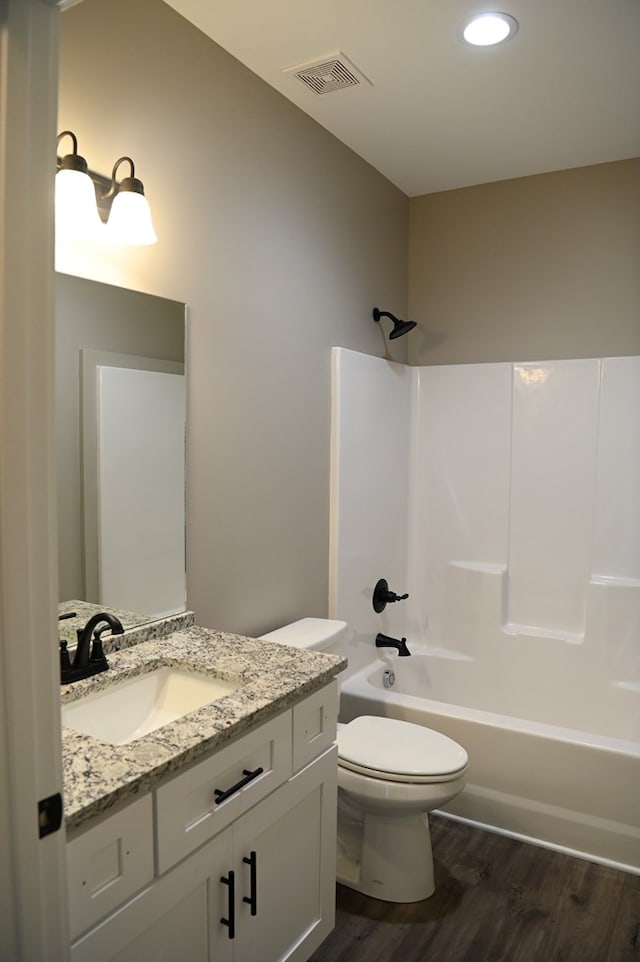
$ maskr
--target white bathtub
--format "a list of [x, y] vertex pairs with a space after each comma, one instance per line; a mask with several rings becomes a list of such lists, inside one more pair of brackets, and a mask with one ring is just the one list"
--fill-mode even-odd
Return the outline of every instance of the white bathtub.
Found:
[[[471, 758], [466, 790], [446, 807], [446, 812], [484, 826], [640, 874], [640, 742], [610, 737], [452, 704], [416, 696], [410, 692], [424, 690], [425, 680], [432, 674], [433, 657], [417, 654], [410, 658], [377, 660], [346, 679], [342, 684], [341, 721], [348, 721], [360, 714], [397, 717], [433, 728], [450, 736], [465, 747]], [[391, 666], [396, 676], [395, 686], [385, 690], [382, 681], [383, 671]], [[522, 694], [523, 706], [526, 702], [526, 687]]]

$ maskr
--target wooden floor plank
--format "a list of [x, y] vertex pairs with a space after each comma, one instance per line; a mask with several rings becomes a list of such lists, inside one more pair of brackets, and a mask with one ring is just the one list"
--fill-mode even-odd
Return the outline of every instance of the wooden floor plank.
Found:
[[604, 962], [620, 962], [620, 960], [640, 960], [640, 876], [626, 875], [623, 891], [615, 926], [615, 935], [604, 958]]
[[436, 885], [435, 895], [423, 902], [404, 905], [380, 902], [338, 885], [336, 928], [308, 962], [640, 962], [640, 878], [603, 866], [490, 833], [441, 817], [431, 816]]

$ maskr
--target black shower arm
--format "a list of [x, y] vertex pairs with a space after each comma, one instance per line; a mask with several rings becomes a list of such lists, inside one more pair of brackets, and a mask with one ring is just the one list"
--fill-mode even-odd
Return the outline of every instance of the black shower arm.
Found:
[[402, 323], [396, 316], [391, 313], [387, 311], [380, 310], [376, 308], [374, 311], [374, 320], [379, 321], [381, 317], [386, 317], [392, 320], [395, 324]]

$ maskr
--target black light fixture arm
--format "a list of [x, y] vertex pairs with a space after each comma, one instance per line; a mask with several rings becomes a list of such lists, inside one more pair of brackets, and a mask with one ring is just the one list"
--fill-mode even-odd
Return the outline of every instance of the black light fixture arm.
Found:
[[57, 146], [59, 146], [61, 139], [66, 136], [70, 136], [72, 140], [73, 144], [73, 153], [77, 155], [77, 138], [73, 131], [69, 130], [65, 130], [58, 134], [56, 140]]
[[73, 170], [82, 173], [88, 173], [88, 167], [86, 159], [78, 154], [78, 149], [77, 138], [73, 131], [69, 130], [64, 130], [57, 137], [57, 146], [59, 146], [61, 139], [68, 136], [72, 139], [73, 147], [72, 153], [64, 155], [58, 159], [58, 168], [65, 170]]
[[[108, 192], [104, 195], [104, 199], [111, 198], [121, 190], [130, 191], [144, 195], [144, 189], [143, 184], [139, 179], [135, 177], [135, 166], [132, 158], [125, 156], [121, 156], [115, 163], [112, 171], [111, 182]], [[117, 172], [120, 165], [125, 162], [130, 165], [130, 176], [125, 178], [118, 184], [117, 179]]]

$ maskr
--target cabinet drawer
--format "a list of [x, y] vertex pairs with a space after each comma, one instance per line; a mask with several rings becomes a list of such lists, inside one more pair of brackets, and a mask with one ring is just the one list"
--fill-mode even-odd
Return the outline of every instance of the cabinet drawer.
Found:
[[337, 680], [324, 688], [314, 693], [293, 708], [293, 772], [299, 771], [322, 753], [336, 741], [338, 705], [338, 684]]
[[156, 793], [157, 868], [159, 875], [211, 838], [288, 778], [291, 773], [292, 730], [291, 715], [288, 711], [247, 734], [159, 788]]
[[153, 838], [151, 797], [147, 795], [69, 841], [66, 846], [70, 929], [72, 939], [92, 926], [139, 890], [153, 878]]

